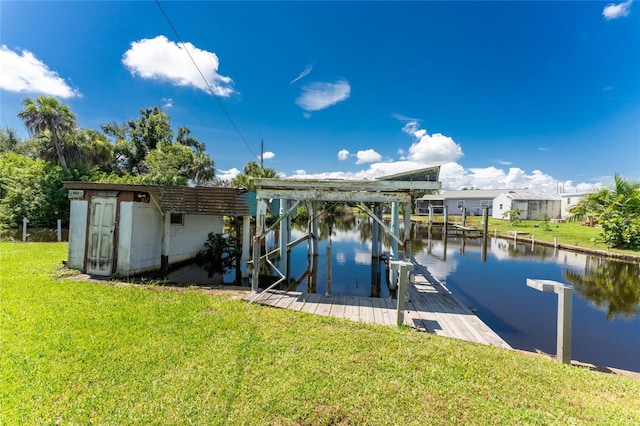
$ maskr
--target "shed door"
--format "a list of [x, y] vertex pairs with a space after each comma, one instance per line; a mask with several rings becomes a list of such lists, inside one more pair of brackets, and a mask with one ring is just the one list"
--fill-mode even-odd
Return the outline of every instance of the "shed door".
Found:
[[117, 197], [92, 197], [91, 201], [87, 264], [86, 273], [91, 274], [105, 276], [110, 276], [112, 272], [114, 232], [116, 217], [116, 209]]

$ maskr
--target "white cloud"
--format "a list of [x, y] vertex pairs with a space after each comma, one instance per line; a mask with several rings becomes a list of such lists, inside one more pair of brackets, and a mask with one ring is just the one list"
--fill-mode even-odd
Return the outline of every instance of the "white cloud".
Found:
[[[460, 164], [452, 160], [439, 163], [432, 161], [432, 157], [417, 154], [425, 152], [414, 148], [417, 145], [427, 143], [443, 146], [448, 149], [436, 149], [435, 152], [451, 152], [450, 158], [457, 159], [462, 153], [461, 148], [451, 138], [437, 134], [431, 136], [424, 130], [418, 128], [418, 121], [413, 121], [404, 126], [404, 131], [419, 140], [411, 146], [408, 156], [404, 156], [404, 150], [399, 150], [401, 154], [401, 159], [397, 161], [373, 162], [365, 169], [355, 172], [346, 172], [338, 171], [309, 174], [302, 170], [296, 171], [292, 178], [299, 179], [318, 179], [373, 180], [380, 177], [416, 170], [435, 165], [440, 165], [440, 180], [443, 190], [454, 190], [463, 188], [492, 189], [528, 188], [532, 191], [554, 193], [561, 187], [567, 193], [592, 191], [598, 186], [593, 184], [581, 183], [576, 184], [571, 181], [558, 181], [551, 176], [539, 170], [529, 172], [516, 167], [502, 168], [493, 166], [482, 168], [472, 168], [466, 169]], [[340, 152], [346, 159], [348, 151], [343, 148]], [[511, 166], [510, 162], [501, 161], [505, 166]], [[440, 158], [448, 158], [445, 154]]]
[[502, 165], [509, 166], [513, 164], [511, 161], [501, 160], [497, 160], [497, 163]]
[[616, 4], [612, 3], [604, 7], [602, 14], [605, 20], [611, 20], [620, 18], [628, 16], [630, 12], [630, 8], [633, 1], [630, 0]]
[[334, 83], [324, 82], [315, 82], [308, 85], [303, 88], [302, 93], [295, 102], [299, 106], [304, 110], [308, 112], [313, 111], [318, 111], [334, 105], [349, 98], [351, 88], [348, 82], [344, 80], [340, 80]]
[[339, 151], [337, 155], [339, 160], [342, 161], [343, 161], [347, 160], [350, 154], [349, 150], [343, 149]]
[[[209, 85], [216, 96], [227, 97], [234, 93], [231, 78], [218, 74], [219, 60], [215, 53], [197, 48], [191, 43], [178, 44], [169, 40], [164, 36], [160, 35], [152, 39], [144, 39], [132, 42], [130, 49], [125, 52], [122, 62], [133, 75], [137, 75], [145, 79], [167, 81], [174, 85], [192, 87], [210, 93]], [[193, 65], [197, 64], [198, 69]], [[206, 78], [206, 83], [202, 77]]]
[[550, 148], [544, 147], [538, 147], [537, 150], [539, 151], [546, 152], [550, 151]]
[[[262, 158], [265, 160], [269, 160], [274, 158], [275, 157], [275, 153], [271, 152], [272, 151], [267, 151], [262, 154]], [[260, 156], [256, 157], [259, 159], [260, 159]]]
[[412, 121], [405, 124], [403, 131], [415, 137], [417, 141], [413, 143], [409, 149], [405, 159], [421, 163], [425, 166], [434, 165], [455, 161], [463, 155], [462, 148], [450, 137], [437, 133], [429, 135], [426, 130], [419, 128], [419, 123], [416, 121]]
[[22, 50], [21, 53], [15, 52], [10, 49], [5, 45], [1, 45], [0, 51], [0, 88], [11, 92], [43, 94], [63, 98], [70, 98], [82, 95], [77, 90], [70, 87], [55, 71], [51, 71], [46, 64], [36, 58], [34, 54], [26, 50]]
[[228, 170], [217, 170], [216, 176], [218, 179], [225, 180], [230, 180], [241, 174], [240, 170], [236, 168], [232, 168]]
[[310, 64], [305, 67], [305, 68], [297, 77], [290, 81], [290, 84], [292, 84], [296, 82], [305, 77], [311, 73], [313, 69], [313, 66]]
[[369, 150], [358, 151], [356, 155], [357, 159], [356, 164], [371, 163], [378, 162], [382, 159], [381, 155], [372, 149], [367, 149]]
[[161, 100], [163, 104], [163, 108], [169, 108], [173, 107], [173, 99], [171, 98], [162, 98]]

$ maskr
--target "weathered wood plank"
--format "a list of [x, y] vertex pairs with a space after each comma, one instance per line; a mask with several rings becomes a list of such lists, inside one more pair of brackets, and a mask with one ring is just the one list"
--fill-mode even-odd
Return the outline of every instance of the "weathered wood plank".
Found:
[[[456, 338], [510, 349], [510, 346], [466, 307], [461, 304], [445, 286], [440, 283], [422, 266], [416, 264], [416, 270], [409, 288], [409, 299], [405, 304], [404, 324], [420, 330], [448, 337]], [[369, 323], [377, 323], [396, 326], [397, 300], [392, 299], [348, 296], [332, 296], [326, 297], [320, 294], [312, 294], [271, 290], [257, 295], [253, 294], [245, 296], [244, 300], [251, 300], [254, 296], [257, 302], [265, 305], [291, 309], [299, 311]]]
[[318, 294], [310, 293], [312, 294], [308, 294], [308, 296], [304, 305], [300, 311], [314, 314], [315, 313], [318, 306], [318, 302], [321, 300], [322, 296]]
[[333, 317], [341, 318], [345, 318], [345, 312], [347, 303], [346, 302], [346, 296], [334, 296], [333, 302], [331, 308], [329, 315]]
[[316, 315], [329, 316], [334, 297], [332, 296], [325, 296], [321, 298], [322, 299], [318, 302], [318, 306], [316, 310]]

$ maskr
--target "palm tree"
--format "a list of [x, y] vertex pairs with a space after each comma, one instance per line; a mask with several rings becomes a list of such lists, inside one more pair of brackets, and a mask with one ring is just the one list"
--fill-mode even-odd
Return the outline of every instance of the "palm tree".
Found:
[[59, 165], [66, 169], [67, 164], [61, 144], [62, 139], [66, 134], [73, 133], [76, 128], [76, 117], [67, 105], [61, 104], [55, 97], [41, 96], [33, 100], [30, 98], [25, 98], [22, 102], [24, 109], [17, 116], [23, 120], [30, 133], [37, 136], [46, 131], [50, 132], [51, 139], [55, 148]]

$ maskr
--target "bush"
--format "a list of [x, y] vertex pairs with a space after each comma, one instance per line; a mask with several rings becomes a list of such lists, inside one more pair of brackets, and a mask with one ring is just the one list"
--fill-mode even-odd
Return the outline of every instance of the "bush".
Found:
[[609, 215], [601, 221], [602, 231], [601, 236], [605, 244], [610, 247], [631, 249], [636, 250], [640, 249], [640, 217], [633, 217], [623, 216], [617, 213], [614, 213]]

